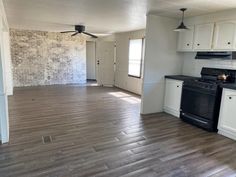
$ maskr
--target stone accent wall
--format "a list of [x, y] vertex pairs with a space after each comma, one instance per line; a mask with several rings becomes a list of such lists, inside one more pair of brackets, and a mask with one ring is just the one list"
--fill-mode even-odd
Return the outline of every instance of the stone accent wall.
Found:
[[29, 86], [46, 85], [60, 84], [79, 83], [86, 83], [86, 41], [85, 37], [80, 35], [73, 37], [70, 36], [70, 34], [64, 34], [52, 32], [34, 31], [12, 29], [10, 30], [11, 46], [11, 50], [13, 69], [13, 78], [15, 87]]

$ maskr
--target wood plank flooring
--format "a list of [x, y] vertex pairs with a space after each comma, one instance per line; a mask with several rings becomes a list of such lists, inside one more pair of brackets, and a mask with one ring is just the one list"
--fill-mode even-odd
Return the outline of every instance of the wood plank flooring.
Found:
[[0, 145], [0, 177], [12, 176], [17, 177], [68, 177], [72, 176], [79, 177], [152, 177], [166, 176], [181, 177], [191, 177], [198, 176], [209, 177], [236, 176], [236, 142], [214, 133], [210, 133], [187, 124], [176, 118], [164, 113], [156, 114], [145, 116], [140, 116], [139, 112], [140, 106], [140, 97], [115, 88], [90, 87], [72, 86], [48, 86], [45, 87], [19, 88], [15, 90], [15, 95], [9, 98], [10, 120], [10, 144]]

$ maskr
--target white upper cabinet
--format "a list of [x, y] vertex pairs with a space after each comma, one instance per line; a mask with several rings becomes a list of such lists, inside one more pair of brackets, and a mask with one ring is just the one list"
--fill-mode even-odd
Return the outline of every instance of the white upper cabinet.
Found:
[[206, 24], [202, 24], [198, 25], [195, 26], [194, 41], [194, 49], [197, 51], [208, 51], [212, 49], [213, 36], [214, 32], [214, 23], [210, 23]]
[[232, 50], [236, 48], [235, 42], [236, 28], [236, 21], [227, 21], [223, 22], [217, 22], [215, 26], [215, 31], [214, 42], [213, 49], [216, 50]]
[[230, 20], [232, 21], [227, 21], [215, 22], [203, 24], [198, 24], [193, 26], [189, 26], [190, 30], [189, 31], [181, 32], [179, 33], [178, 46], [178, 51], [236, 51], [236, 20], [234, 21]]
[[182, 31], [184, 32], [179, 32], [178, 45], [178, 51], [192, 51], [193, 49], [193, 44], [194, 30], [194, 26], [189, 26], [187, 27], [191, 30]]

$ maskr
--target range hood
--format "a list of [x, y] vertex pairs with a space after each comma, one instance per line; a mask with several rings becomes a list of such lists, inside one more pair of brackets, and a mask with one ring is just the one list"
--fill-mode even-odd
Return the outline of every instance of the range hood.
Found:
[[230, 60], [236, 60], [236, 52], [197, 52], [196, 57], [195, 55], [195, 59], [215, 59]]

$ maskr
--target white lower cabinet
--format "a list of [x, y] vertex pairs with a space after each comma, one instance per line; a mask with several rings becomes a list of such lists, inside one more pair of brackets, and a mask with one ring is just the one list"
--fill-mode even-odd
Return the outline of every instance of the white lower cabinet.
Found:
[[220, 113], [218, 125], [218, 133], [225, 136], [230, 138], [236, 140], [236, 90], [227, 89], [223, 89], [223, 90]]
[[181, 116], [180, 115], [180, 107], [182, 92], [183, 81], [176, 80], [172, 79], [166, 79], [165, 90], [164, 110], [166, 112], [177, 117]]

